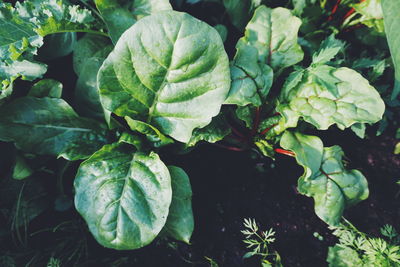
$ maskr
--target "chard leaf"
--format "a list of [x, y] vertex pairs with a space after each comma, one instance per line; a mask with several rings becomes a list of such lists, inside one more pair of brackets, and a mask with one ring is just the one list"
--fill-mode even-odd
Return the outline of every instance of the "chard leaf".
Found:
[[0, 107], [0, 140], [10, 142], [14, 142], [17, 147], [27, 152], [42, 155], [55, 155], [70, 160], [75, 160], [87, 158], [107, 142], [105, 130], [99, 123], [86, 118], [80, 118], [64, 100], [55, 98], [46, 98], [22, 97]]
[[64, 33], [58, 33], [49, 35], [44, 38], [44, 45], [40, 48], [38, 52], [38, 56], [40, 60], [50, 60], [66, 56], [70, 54], [73, 50], [76, 44], [77, 40], [77, 32], [66, 32]]
[[201, 141], [205, 141], [209, 143], [214, 143], [221, 140], [225, 137], [231, 133], [230, 127], [225, 119], [222, 115], [220, 115], [213, 118], [210, 124], [202, 128], [198, 128], [193, 131], [193, 134], [190, 140], [187, 144], [189, 146], [193, 146], [197, 144], [197, 143]]
[[259, 6], [261, 1], [259, 0], [223, 0], [223, 3], [232, 23], [238, 30], [242, 31], [248, 22], [255, 8]]
[[136, 120], [134, 120], [129, 117], [125, 117], [125, 119], [131, 129], [131, 130], [136, 131], [140, 133], [145, 135], [150, 142], [156, 147], [159, 147], [174, 143], [172, 139], [167, 137], [163, 134], [156, 128], [144, 122]]
[[241, 106], [245, 106], [249, 104], [256, 106], [260, 106], [265, 103], [266, 97], [272, 85], [273, 77], [273, 70], [266, 64], [258, 62], [258, 53], [256, 48], [248, 45], [242, 45], [237, 48], [237, 52], [231, 66], [231, 88], [228, 96], [224, 103], [225, 104], [235, 104]]
[[171, 176], [172, 196], [172, 200], [167, 220], [165, 227], [166, 233], [171, 237], [177, 240], [185, 242], [189, 244], [190, 240], [194, 227], [194, 223], [192, 207], [192, 192], [189, 178], [183, 169], [173, 166], [168, 166], [168, 169]]
[[384, 20], [386, 35], [388, 42], [391, 54], [392, 59], [395, 67], [395, 81], [394, 88], [392, 92], [392, 99], [396, 99], [400, 92], [400, 40], [398, 32], [400, 25], [400, 2], [396, 0], [382, 0], [382, 6], [383, 10]]
[[303, 118], [306, 122], [310, 123], [320, 130], [325, 130], [332, 125], [335, 124], [341, 129], [349, 127], [356, 123], [374, 123], [380, 120], [384, 114], [385, 105], [378, 92], [357, 72], [348, 68], [338, 68], [322, 65], [315, 69], [309, 69], [304, 72], [301, 82], [299, 82], [294, 86], [293, 79], [286, 84], [290, 87], [284, 86], [280, 99], [280, 104], [277, 109], [283, 116], [280, 125], [281, 131], [287, 128], [296, 126], [299, 118]]
[[134, 24], [138, 20], [145, 16], [162, 11], [173, 10], [168, 0], [99, 0], [95, 0], [96, 7], [100, 12], [106, 24], [112, 40], [114, 44], [115, 44], [123, 33]]
[[57, 98], [61, 98], [63, 86], [59, 81], [52, 79], [44, 79], [34, 84], [28, 93], [28, 96], [36, 97], [40, 98], [44, 97]]
[[345, 208], [366, 199], [369, 194], [367, 181], [360, 171], [356, 170], [347, 170], [343, 164], [342, 159], [344, 154], [342, 150], [339, 146], [323, 147], [321, 140], [318, 137], [303, 135], [299, 133], [293, 133], [286, 131], [283, 136], [280, 143], [283, 148], [293, 151], [297, 160], [298, 164], [304, 167], [304, 173], [300, 178], [298, 182], [298, 189], [301, 194], [314, 198], [316, 214], [325, 222], [330, 225], [338, 225]]
[[77, 42], [73, 55], [73, 62], [74, 69], [78, 76], [78, 78], [75, 89], [75, 99], [77, 110], [82, 115], [100, 120], [104, 120], [104, 111], [102, 106], [101, 106], [99, 94], [97, 87], [97, 73], [105, 59], [112, 50], [113, 46], [107, 38], [100, 36], [91, 34], [87, 34]]
[[334, 58], [340, 51], [344, 49], [345, 43], [342, 41], [335, 38], [333, 34], [326, 39], [322, 42], [319, 51], [313, 54], [312, 59], [313, 64], [323, 64], [328, 62]]
[[75, 190], [75, 204], [76, 208], [86, 221], [92, 234], [99, 243], [106, 247], [120, 250], [137, 249], [149, 244], [158, 234], [164, 226], [167, 219], [169, 207], [171, 203], [172, 194], [170, 173], [156, 153], [145, 154], [140, 152], [132, 152], [126, 146], [119, 144], [113, 144], [105, 146], [80, 165], [74, 184]]
[[245, 36], [239, 40], [237, 47], [240, 47], [245, 44], [255, 47], [258, 51], [258, 58], [259, 62], [270, 65], [274, 71], [278, 72], [285, 68], [293, 65], [301, 61], [304, 55], [300, 46], [297, 42], [297, 36], [301, 21], [300, 19], [292, 15], [289, 9], [279, 8], [270, 9], [263, 5], [256, 9], [252, 18], [246, 27]]
[[219, 113], [221, 106], [227, 95], [230, 86], [229, 63], [222, 41], [217, 31], [205, 23], [198, 20], [187, 14], [173, 11], [168, 11], [145, 17], [137, 22], [121, 36], [115, 48], [103, 63], [98, 75], [98, 83], [102, 105], [107, 110], [121, 116], [128, 116], [135, 120], [139, 120], [151, 125], [160, 130], [163, 134], [168, 135], [181, 142], [189, 142], [193, 129], [203, 127], [210, 123], [212, 118]]

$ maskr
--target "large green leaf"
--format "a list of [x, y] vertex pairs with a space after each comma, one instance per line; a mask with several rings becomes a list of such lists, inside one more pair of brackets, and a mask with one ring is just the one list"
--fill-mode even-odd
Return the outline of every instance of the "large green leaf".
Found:
[[172, 8], [168, 0], [95, 0], [96, 6], [100, 12], [109, 30], [110, 36], [114, 43], [116, 43], [122, 34], [138, 20], [143, 17], [151, 14], [156, 13], [161, 11], [172, 10]]
[[303, 135], [299, 133], [293, 133], [286, 131], [283, 136], [280, 143], [283, 148], [294, 151], [297, 162], [306, 170], [300, 178], [298, 182], [298, 189], [300, 193], [314, 198], [316, 214], [329, 225], [338, 225], [345, 208], [355, 204], [367, 198], [369, 194], [367, 181], [360, 171], [356, 170], [347, 170], [343, 164], [342, 159], [344, 154], [341, 148], [338, 146], [327, 147], [323, 148], [321, 140], [318, 137]]
[[194, 223], [191, 200], [192, 196], [192, 192], [189, 178], [187, 174], [181, 168], [173, 166], [168, 166], [169, 171], [171, 176], [172, 188], [172, 200], [167, 220], [165, 227], [166, 233], [173, 238], [177, 240], [183, 241], [189, 244], [194, 227]]
[[141, 120], [161, 130], [161, 132], [181, 142], [188, 142], [194, 128], [203, 127], [210, 123], [212, 117], [217, 115], [227, 95], [230, 85], [229, 63], [222, 41], [217, 31], [205, 23], [198, 20], [187, 14], [170, 11], [148, 16], [140, 20], [122, 35], [113, 51], [104, 62], [98, 74], [98, 83], [102, 105], [106, 109], [120, 116], [128, 116], [136, 120]]
[[74, 183], [75, 191], [75, 205], [78, 211], [86, 221], [91, 232], [99, 243], [106, 247], [120, 250], [135, 249], [140, 248], [150, 243], [158, 234], [164, 226], [168, 215], [172, 197], [171, 181], [168, 169], [155, 153], [146, 154], [132, 151], [124, 145], [118, 144], [113, 144], [105, 146], [81, 164]]
[[44, 155], [52, 155], [61, 156], [67, 159], [72, 160], [83, 159], [88, 157], [106, 143], [105, 129], [98, 122], [85, 118], [79, 117], [67, 103], [62, 99], [43, 97], [45, 98], [23, 97], [0, 107], [0, 140], [4, 141], [15, 142], [17, 147], [27, 152]]
[[382, 6], [384, 18], [385, 29], [386, 35], [389, 45], [392, 58], [395, 68], [395, 84], [394, 89], [392, 95], [392, 99], [396, 98], [400, 92], [400, 36], [398, 33], [400, 26], [400, 2], [397, 0], [382, 0]]
[[271, 66], [274, 70], [279, 72], [281, 70], [297, 63], [303, 59], [303, 52], [300, 46], [297, 42], [297, 36], [301, 21], [300, 19], [292, 15], [290, 9], [278, 8], [270, 9], [263, 5], [257, 8], [251, 20], [246, 27], [245, 36], [239, 40], [237, 48], [245, 44], [255, 47], [258, 51], [259, 62], [266, 63]]
[[349, 127], [356, 123], [374, 123], [380, 120], [384, 114], [385, 105], [378, 92], [371, 86], [367, 80], [354, 70], [347, 68], [336, 68], [325, 65], [321, 65], [314, 68], [310, 68], [300, 73], [298, 72], [289, 79], [281, 92], [280, 101], [277, 111], [283, 115], [283, 119], [280, 124], [282, 130], [289, 127], [296, 127], [299, 118], [302, 118], [319, 129], [324, 130], [335, 123], [341, 129]]
[[105, 59], [112, 50], [113, 46], [107, 38], [101, 36], [90, 34], [88, 34], [79, 40], [74, 50], [73, 57], [74, 69], [78, 76], [78, 78], [75, 89], [75, 99], [77, 111], [82, 115], [99, 119], [104, 120], [104, 111], [101, 105], [99, 94], [97, 87], [97, 73]]

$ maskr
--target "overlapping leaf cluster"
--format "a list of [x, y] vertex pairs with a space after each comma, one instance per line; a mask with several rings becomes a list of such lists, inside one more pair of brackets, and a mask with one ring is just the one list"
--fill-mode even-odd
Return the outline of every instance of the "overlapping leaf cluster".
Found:
[[[264, 156], [275, 158], [276, 152], [294, 156], [305, 172], [299, 179], [298, 188], [300, 193], [314, 198], [316, 214], [329, 225], [338, 225], [345, 208], [368, 198], [367, 179], [357, 170], [349, 170], [342, 159], [344, 154], [339, 146], [325, 147], [319, 137], [306, 134], [311, 130], [326, 130], [332, 127], [350, 128], [360, 136], [364, 136], [367, 125], [378, 122], [384, 114], [385, 106], [380, 94], [358, 70], [370, 68], [378, 61], [364, 58], [351, 63], [340, 57], [347, 45], [332, 32], [316, 33], [312, 29], [315, 23], [304, 8], [308, 1], [294, 1], [294, 11], [284, 7], [270, 8], [258, 1], [243, 1], [249, 13], [235, 20], [240, 4], [236, 1], [222, 1], [234, 25], [245, 32], [237, 42], [235, 56], [229, 60], [219, 31], [186, 13], [173, 11], [169, 1], [138, 0], [132, 1], [84, 1], [94, 12], [56, 0], [38, 1], [32, 0], [14, 5], [0, 3], [0, 43], [2, 94], [5, 104], [0, 105], [0, 140], [14, 143], [19, 150], [29, 153], [62, 157], [68, 160], [82, 160], [75, 181], [75, 206], [87, 223], [91, 232], [101, 245], [116, 249], [135, 249], [147, 245], [161, 234], [189, 243], [194, 226], [191, 204], [191, 190], [189, 178], [179, 167], [165, 165], [158, 154], [159, 150], [169, 147], [185, 152], [199, 144], [221, 142], [220, 146], [236, 151], [257, 150]], [[34, 79], [43, 75], [46, 68], [34, 58], [43, 43], [43, 37], [62, 32], [87, 32], [73, 46], [74, 70], [78, 78], [73, 98], [74, 110], [62, 97], [62, 85], [55, 80], [45, 79], [35, 83], [25, 97], [10, 96], [15, 78]], [[373, 68], [371, 76], [376, 80], [384, 73], [386, 62], [380, 58], [381, 66]], [[318, 11], [326, 5], [316, 1], [309, 1]], [[18, 170], [16, 177], [29, 177], [31, 173]], [[357, 5], [355, 9], [361, 14], [369, 6]], [[361, 23], [380, 28], [366, 18]], [[391, 47], [396, 62], [396, 47], [394, 43]]]

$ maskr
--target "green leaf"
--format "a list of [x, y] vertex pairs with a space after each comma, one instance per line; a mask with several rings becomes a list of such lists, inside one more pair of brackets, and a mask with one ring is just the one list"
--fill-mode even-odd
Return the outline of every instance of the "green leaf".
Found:
[[249, 105], [245, 106], [240, 106], [236, 109], [235, 113], [238, 118], [244, 122], [247, 128], [252, 129], [254, 122], [253, 120], [255, 116], [255, 108]]
[[359, 255], [356, 250], [348, 247], [345, 247], [340, 245], [336, 245], [332, 247], [329, 247], [328, 251], [327, 260], [327, 263], [328, 261], [330, 267], [356, 267], [365, 266]]
[[171, 181], [168, 169], [155, 153], [146, 154], [139, 152], [131, 152], [125, 145], [113, 144], [105, 146], [80, 165], [74, 184], [75, 192], [75, 206], [87, 223], [91, 232], [98, 242], [106, 247], [120, 250], [137, 249], [149, 244], [159, 233], [166, 223], [172, 196]]
[[26, 163], [25, 159], [21, 156], [17, 155], [15, 161], [15, 163], [12, 174], [12, 177], [17, 180], [22, 180], [27, 178], [33, 174], [33, 171], [30, 166]]
[[342, 41], [335, 38], [334, 34], [332, 34], [322, 42], [319, 51], [313, 54], [312, 59], [313, 64], [323, 64], [328, 62], [334, 58], [340, 51], [344, 49], [345, 44], [346, 43]]
[[259, 6], [261, 1], [259, 0], [224, 0], [222, 1], [227, 12], [233, 25], [240, 31], [242, 31], [248, 22], [255, 8]]
[[34, 84], [28, 93], [28, 96], [36, 97], [40, 98], [44, 97], [57, 98], [61, 98], [63, 86], [59, 81], [52, 79], [44, 79]]
[[173, 10], [168, 0], [132, 0], [134, 1], [126, 0], [95, 0], [96, 6], [100, 12], [106, 24], [112, 40], [114, 44], [115, 44], [123, 33], [140, 19], [145, 16], [162, 11]]
[[139, 151], [141, 151], [143, 148], [143, 139], [138, 136], [130, 134], [131, 133], [123, 132], [118, 141], [118, 143], [124, 143], [132, 145]]
[[63, 99], [47, 98], [22, 97], [0, 107], [0, 140], [11, 142], [15, 142], [17, 147], [27, 152], [43, 155], [55, 155], [70, 160], [84, 159], [88, 157], [106, 143], [105, 129], [98, 122], [85, 118], [79, 117], [67, 103]]
[[159, 147], [174, 143], [172, 139], [167, 137], [163, 134], [156, 128], [144, 122], [136, 120], [134, 120], [129, 117], [125, 117], [125, 119], [131, 129], [131, 130], [144, 134], [147, 138], [155, 147]]
[[99, 94], [97, 87], [97, 73], [105, 59], [112, 50], [113, 46], [107, 38], [100, 36], [91, 34], [87, 34], [77, 42], [73, 55], [73, 62], [74, 69], [78, 76], [75, 91], [75, 99], [77, 111], [81, 114], [85, 116], [101, 120], [104, 120], [104, 111], [102, 106], [101, 106]]
[[235, 104], [241, 106], [245, 106], [249, 104], [256, 106], [260, 106], [265, 103], [268, 94], [273, 82], [273, 70], [266, 64], [258, 62], [258, 53], [255, 47], [247, 45], [242, 45], [237, 48], [236, 54], [231, 66], [231, 88], [228, 96], [224, 103], [225, 104]]
[[102, 105], [107, 110], [121, 116], [128, 116], [135, 120], [139, 120], [151, 125], [160, 130], [163, 134], [168, 135], [181, 142], [189, 142], [193, 129], [203, 127], [210, 123], [212, 118], [218, 114], [222, 104], [226, 97], [230, 86], [229, 66], [228, 59], [218, 32], [207, 24], [196, 19], [187, 14], [173, 11], [168, 11], [145, 17], [140, 20], [122, 35], [113, 51], [104, 62], [98, 74], [98, 83]]
[[49, 35], [44, 38], [44, 45], [39, 49], [38, 54], [40, 60], [50, 60], [66, 56], [70, 54], [73, 50], [76, 44], [77, 40], [77, 36], [76, 32], [67, 32], [63, 33], [58, 33]]
[[351, 126], [351, 130], [359, 137], [362, 139], [366, 138], [365, 137], [366, 125], [363, 123], [356, 123]]
[[398, 30], [400, 26], [400, 2], [396, 0], [382, 0], [382, 6], [384, 18], [385, 30], [391, 54], [392, 59], [395, 67], [395, 83], [394, 88], [392, 94], [392, 99], [396, 99], [400, 91], [400, 40]]
[[214, 143], [221, 140], [225, 137], [231, 133], [230, 127], [225, 119], [222, 115], [218, 115], [212, 119], [211, 123], [204, 127], [195, 129], [191, 138], [187, 144], [187, 146], [193, 146], [197, 144], [198, 142], [203, 141], [210, 143]]
[[228, 31], [227, 27], [221, 24], [218, 24], [214, 26], [214, 27], [220, 35], [221, 38], [223, 42], [225, 42], [227, 38], [228, 32]]
[[382, 119], [385, 107], [384, 103], [379, 94], [368, 82], [368, 81], [355, 71], [348, 68], [336, 68], [324, 65], [322, 65], [317, 68], [309, 69], [303, 74], [302, 80], [293, 87], [293, 82], [287, 83], [282, 90], [280, 98], [280, 104], [277, 109], [283, 116], [283, 120], [280, 122], [282, 130], [287, 128], [296, 126], [299, 118], [303, 118], [305, 121], [310, 123], [320, 130], [326, 130], [330, 126], [335, 124], [341, 129], [347, 128], [356, 123], [374, 123]]
[[166, 233], [171, 237], [177, 240], [185, 242], [189, 244], [190, 240], [194, 227], [194, 223], [191, 199], [192, 199], [192, 192], [189, 178], [187, 174], [181, 168], [173, 166], [168, 166], [168, 169], [171, 176], [172, 194], [172, 200], [167, 220], [165, 227]]
[[350, 5], [352, 6], [361, 17], [357, 18], [356, 23], [361, 23], [371, 28], [372, 27], [377, 31], [383, 34], [385, 30], [383, 18], [383, 12], [381, 4], [381, 0], [366, 0], [364, 1], [360, 1], [359, 3]]
[[283, 69], [299, 62], [303, 59], [304, 54], [300, 46], [297, 42], [297, 36], [301, 21], [300, 19], [292, 15], [289, 9], [279, 8], [270, 9], [263, 5], [257, 8], [252, 18], [246, 27], [245, 36], [238, 41], [237, 48], [240, 47], [244, 44], [255, 47], [258, 51], [259, 62], [270, 65], [274, 71], [279, 72]]
[[317, 137], [303, 135], [299, 133], [291, 133], [287, 130], [283, 136], [280, 143], [283, 148], [294, 151], [297, 162], [304, 168], [305, 172], [300, 178], [298, 182], [298, 189], [300, 193], [314, 198], [316, 215], [329, 225], [338, 225], [345, 208], [366, 199], [369, 194], [367, 181], [360, 171], [356, 170], [346, 170], [342, 160], [344, 154], [341, 148], [338, 146], [327, 147], [323, 148], [321, 140]]

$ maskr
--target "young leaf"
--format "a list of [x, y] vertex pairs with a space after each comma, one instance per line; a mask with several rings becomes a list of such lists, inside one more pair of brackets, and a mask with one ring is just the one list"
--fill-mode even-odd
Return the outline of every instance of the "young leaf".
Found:
[[228, 96], [224, 103], [225, 104], [235, 104], [240, 106], [244, 106], [251, 104], [255, 106], [259, 106], [263, 104], [272, 85], [273, 79], [273, 70], [265, 63], [258, 62], [258, 52], [255, 47], [247, 45], [241, 45], [237, 50], [236, 54], [231, 66], [231, 88]]
[[381, 0], [364, 0], [366, 1], [361, 1], [358, 3], [350, 5], [355, 9], [357, 13], [361, 15], [361, 17], [357, 19], [357, 23], [361, 23], [369, 27], [372, 27], [379, 32], [382, 33], [385, 31], [384, 26], [383, 16], [383, 12], [381, 4]]
[[220, 115], [213, 118], [210, 124], [202, 128], [198, 128], [194, 129], [193, 133], [191, 138], [187, 144], [189, 146], [193, 146], [197, 144], [197, 143], [201, 141], [205, 141], [209, 143], [214, 143], [221, 140], [226, 136], [231, 133], [231, 130], [227, 122], [223, 116], [224, 115]]
[[395, 81], [394, 88], [392, 92], [392, 99], [396, 99], [400, 91], [400, 40], [398, 30], [400, 27], [400, 2], [396, 0], [382, 0], [382, 5], [386, 35], [388, 42], [391, 54], [392, 59], [395, 67]]
[[[280, 104], [276, 109], [285, 117], [280, 123], [285, 126], [281, 128], [296, 127], [299, 117], [312, 124], [320, 130], [324, 130], [335, 123], [341, 129], [347, 128], [356, 123], [375, 123], [381, 119], [385, 108], [384, 103], [379, 94], [368, 82], [368, 81], [355, 71], [348, 68], [338, 68], [322, 65], [315, 69], [307, 70], [304, 74], [301, 82], [297, 83], [294, 87], [288, 83], [289, 87], [284, 86], [280, 98]], [[322, 73], [323, 75], [317, 76]]]
[[22, 180], [27, 178], [32, 175], [34, 171], [32, 169], [26, 162], [24, 158], [22, 156], [18, 155], [16, 155], [15, 163], [12, 174], [12, 177], [17, 180]]
[[59, 81], [52, 79], [44, 79], [34, 84], [28, 93], [28, 96], [36, 97], [40, 98], [45, 97], [57, 98], [61, 98], [63, 86]]
[[27, 152], [43, 155], [51, 155], [60, 156], [70, 160], [75, 160], [87, 158], [107, 142], [105, 130], [99, 123], [86, 118], [80, 118], [64, 100], [55, 98], [46, 98], [22, 97], [0, 107], [0, 140], [11, 142], [15, 142], [17, 147]]
[[261, 1], [259, 0], [222, 0], [222, 1], [227, 12], [233, 25], [240, 31], [242, 31], [251, 17], [253, 10], [259, 6]]
[[167, 168], [155, 153], [146, 154], [138, 152], [131, 152], [125, 145], [113, 144], [105, 146], [80, 165], [74, 184], [75, 190], [75, 206], [87, 223], [91, 232], [98, 242], [106, 247], [120, 250], [135, 249], [140, 248], [150, 243], [158, 234], [164, 226], [167, 218], [172, 195], [170, 174]]
[[145, 135], [150, 142], [156, 147], [159, 147], [174, 143], [172, 139], [167, 137], [163, 134], [156, 128], [144, 122], [136, 120], [134, 120], [129, 117], [125, 117], [125, 119], [131, 129], [132, 130], [140, 133]]
[[168, 0], [135, 0], [131, 1], [127, 0], [95, 0], [96, 6], [100, 12], [106, 24], [113, 42], [115, 44], [123, 33], [141, 18], [148, 15], [162, 11], [173, 10]]
[[164, 134], [169, 135], [180, 142], [188, 142], [192, 134], [193, 129], [203, 127], [210, 123], [212, 117], [217, 115], [227, 95], [230, 85], [229, 65], [227, 56], [218, 32], [207, 24], [196, 19], [187, 14], [172, 11], [168, 11], [145, 17], [140, 20], [122, 35], [113, 51], [104, 62], [98, 74], [98, 83], [102, 105], [107, 110], [121, 116], [128, 116], [135, 120], [140, 120], [154, 126]]
[[339, 40], [334, 37], [334, 34], [332, 34], [322, 42], [319, 51], [313, 54], [312, 59], [313, 64], [323, 64], [328, 62], [336, 56], [340, 51], [344, 49], [345, 44], [343, 41]]
[[322, 143], [318, 137], [303, 135], [299, 133], [291, 133], [287, 130], [283, 136], [280, 143], [283, 148], [294, 151], [297, 162], [306, 169], [304, 173], [300, 178], [298, 184], [298, 189], [300, 193], [314, 198], [315, 204], [315, 211], [318, 216], [329, 225], [338, 225], [345, 208], [366, 199], [369, 193], [366, 178], [357, 170], [346, 170], [342, 162], [343, 152], [339, 146], [325, 147], [321, 156]]
[[299, 28], [301, 24], [301, 20], [291, 14], [290, 10], [283, 8], [270, 9], [263, 5], [257, 8], [252, 18], [246, 27], [245, 36], [239, 40], [237, 47], [241, 47], [242, 44], [246, 44], [255, 47], [258, 51], [259, 62], [265, 63], [271, 66], [273, 70], [278, 72], [283, 69], [299, 62], [303, 59], [303, 52], [300, 46], [297, 42], [297, 36]]
[[172, 194], [172, 200], [167, 220], [165, 227], [166, 233], [173, 238], [190, 244], [190, 240], [194, 227], [194, 223], [191, 200], [192, 196], [192, 192], [189, 177], [181, 168], [173, 166], [167, 166], [171, 176]]

